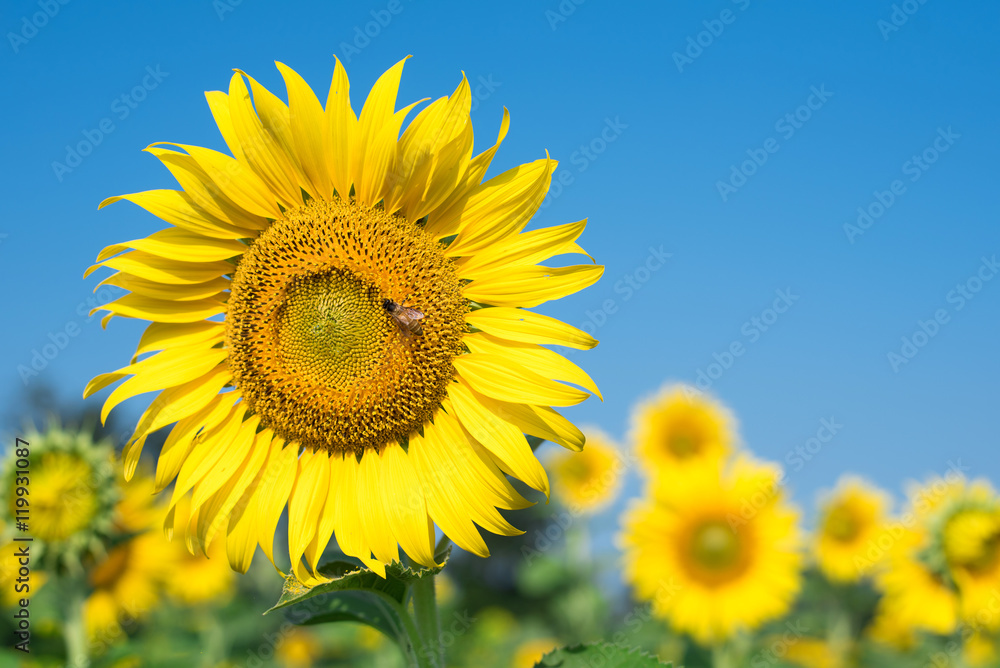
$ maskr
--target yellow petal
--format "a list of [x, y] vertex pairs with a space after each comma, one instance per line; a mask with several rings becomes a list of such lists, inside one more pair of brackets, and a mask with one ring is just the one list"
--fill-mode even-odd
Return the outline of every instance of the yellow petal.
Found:
[[267, 557], [274, 565], [273, 546], [277, 524], [288, 499], [295, 480], [298, 456], [298, 446], [294, 444], [285, 445], [285, 440], [275, 437], [271, 444], [271, 452], [267, 464], [267, 469], [257, 492], [256, 527], [257, 531], [256, 538]]
[[259, 230], [266, 228], [267, 218], [254, 214], [239, 206], [218, 189], [209, 175], [191, 155], [152, 145], [143, 150], [157, 157], [168, 169], [194, 203], [213, 217], [239, 227]]
[[[170, 323], [188, 323], [200, 321], [226, 311], [226, 303], [216, 298], [172, 302], [155, 299], [138, 294], [127, 294], [114, 301], [94, 309], [91, 313], [101, 310], [106, 311], [113, 316], [141, 319]], [[102, 324], [105, 325], [110, 318], [105, 318]]]
[[197, 510], [238, 472], [241, 466], [248, 458], [255, 439], [257, 426], [261, 423], [258, 415], [252, 415], [240, 424], [235, 436], [214, 442], [213, 446], [223, 451], [220, 457], [214, 461], [210, 468], [203, 468], [204, 475], [199, 476], [197, 470], [192, 474], [197, 481], [194, 486], [191, 504], [192, 513]]
[[146, 392], [176, 386], [203, 376], [225, 360], [228, 355], [228, 350], [213, 348], [206, 348], [204, 343], [165, 350], [118, 371], [134, 374], [132, 378], [124, 382], [109, 395], [102, 409], [102, 422], [106, 421], [108, 413], [122, 401]]
[[384, 198], [390, 186], [390, 180], [396, 177], [389, 172], [396, 149], [398, 135], [406, 116], [419, 101], [402, 109], [394, 115], [390, 121], [381, 127], [377, 134], [367, 145], [367, 151], [360, 176], [356, 182], [356, 193], [358, 202], [364, 205], [373, 206]]
[[548, 496], [550, 491], [548, 478], [544, 468], [535, 456], [520, 430], [512, 424], [493, 413], [476, 400], [469, 386], [460, 377], [459, 382], [449, 385], [448, 395], [455, 410], [455, 415], [469, 434], [502, 462], [510, 473], [535, 489], [543, 492]]
[[366, 541], [376, 559], [386, 564], [399, 560], [397, 541], [390, 527], [383, 501], [383, 486], [379, 472], [381, 464], [380, 458], [376, 453], [369, 451], [363, 455], [358, 468], [358, 491], [363, 502], [359, 506], [361, 513], [360, 519]]
[[352, 453], [342, 457], [335, 456], [331, 458], [340, 469], [337, 479], [339, 486], [335, 493], [335, 531], [338, 545], [344, 553], [360, 560], [369, 568], [385, 578], [385, 564], [372, 558], [361, 517], [360, 505], [368, 500], [361, 498], [362, 491], [359, 485], [359, 465], [356, 458]]
[[238, 393], [228, 393], [215, 396], [207, 405], [192, 416], [180, 420], [171, 430], [161, 450], [157, 463], [155, 474], [155, 492], [159, 493], [170, 484], [179, 472], [184, 461], [193, 444], [193, 440], [203, 427], [207, 430], [214, 428], [230, 413], [234, 402], [239, 395]]
[[116, 272], [99, 283], [95, 290], [104, 285], [116, 286], [142, 296], [159, 300], [176, 301], [191, 301], [200, 300], [219, 295], [230, 288], [230, 280], [225, 277], [219, 277], [206, 282], [181, 285], [168, 283], [161, 283], [141, 278], [122, 272]]
[[130, 251], [126, 253], [93, 265], [86, 270], [84, 277], [103, 266], [155, 282], [184, 284], [203, 283], [233, 272], [235, 266], [225, 261], [207, 262], [183, 262], [166, 259], [140, 251]]
[[327, 167], [337, 193], [345, 201], [349, 195], [355, 174], [352, 167], [353, 145], [357, 131], [357, 118], [351, 106], [349, 95], [349, 81], [343, 66], [337, 57], [325, 109], [325, 114], [330, 140], [330, 150], [327, 156]]
[[281, 217], [281, 210], [277, 205], [275, 197], [266, 184], [247, 165], [225, 154], [199, 146], [161, 142], [160, 145], [174, 146], [187, 152], [205, 173], [217, 190], [223, 194], [233, 203], [252, 215], [275, 219]]
[[508, 237], [473, 256], [462, 258], [457, 262], [460, 277], [471, 279], [487, 278], [492, 274], [501, 274], [516, 266], [533, 265], [557, 255], [574, 252], [579, 248], [574, 242], [584, 230], [587, 221], [583, 220], [575, 223], [540, 229]]
[[235, 159], [242, 161], [246, 161], [232, 122], [230, 111], [230, 101], [227, 93], [220, 91], [207, 91], [205, 95], [214, 119], [226, 144]]
[[[245, 574], [248, 570], [253, 558], [257, 544], [255, 529], [256, 518], [254, 511], [257, 502], [256, 498], [266, 470], [263, 461], [257, 470], [256, 476], [236, 502], [229, 516], [226, 544], [229, 563], [233, 570]], [[272, 434], [263, 431], [258, 437], [258, 447], [264, 450], [269, 455], [269, 445]], [[266, 434], [266, 439], [260, 438]]]
[[324, 451], [315, 452], [307, 448], [299, 457], [297, 474], [288, 501], [288, 541], [292, 567], [297, 570], [306, 548], [315, 535], [320, 516], [329, 493], [330, 468], [329, 461], [330, 455]]
[[470, 255], [522, 230], [538, 209], [547, 192], [552, 174], [558, 163], [548, 157], [507, 171], [474, 189], [461, 212], [458, 236], [448, 247], [447, 253], [452, 256]]
[[234, 407], [221, 421], [197, 435], [193, 446], [187, 454], [179, 471], [169, 506], [173, 507], [190, 490], [212, 473], [214, 467], [225, 454], [227, 446], [236, 437], [246, 411], [246, 405], [241, 402]]
[[[357, 133], [352, 143], [351, 164], [351, 172], [357, 191], [361, 193], [365, 165], [372, 148], [385, 126], [393, 120], [396, 100], [403, 67], [408, 56], [381, 75], [372, 88], [363, 106], [358, 120]], [[342, 191], [341, 196], [346, 196]]]
[[202, 322], [177, 324], [153, 322], [148, 326], [140, 339], [133, 361], [140, 355], [148, 352], [187, 345], [207, 341], [220, 342], [224, 339], [225, 331], [224, 323], [212, 321], [200, 321]]
[[239, 501], [245, 496], [252, 496], [253, 492], [251, 485], [258, 481], [262, 466], [267, 458], [269, 439], [259, 439], [257, 434], [251, 434], [249, 454], [236, 471], [206, 502], [200, 509], [196, 534], [201, 542], [203, 551], [207, 550], [218, 530], [230, 523], [230, 517]]
[[238, 240], [216, 239], [186, 230], [175, 228], [169, 228], [152, 233], [147, 237], [105, 247], [97, 258], [98, 263], [127, 249], [141, 250], [160, 257], [191, 262], [208, 262], [229, 259], [240, 255], [247, 250], [247, 246]]
[[568, 267], [554, 268], [542, 266], [520, 267], [498, 274], [493, 274], [488, 278], [475, 281], [466, 286], [463, 291], [466, 297], [475, 301], [500, 306], [511, 306], [534, 307], [551, 300], [559, 299], [594, 284], [603, 275], [604, 267], [592, 265], [574, 265]]
[[[231, 79], [229, 93], [230, 113], [234, 129], [241, 145], [246, 161], [256, 174], [266, 183], [282, 205], [287, 209], [302, 204], [301, 192], [295, 177], [295, 170], [289, 161], [277, 138], [272, 133], [274, 127], [266, 128], [251, 102], [250, 94], [238, 70]], [[259, 107], [267, 102], [272, 96], [262, 94], [258, 97], [259, 90], [255, 89], [255, 101]], [[268, 117], [271, 122], [275, 121], [275, 113]]]
[[589, 390], [603, 400], [602, 396], [596, 384], [584, 370], [557, 353], [534, 344], [506, 342], [484, 333], [475, 333], [466, 336], [463, 340], [471, 352], [500, 356], [535, 372], [548, 379], [569, 382]]
[[288, 107], [290, 127], [294, 151], [300, 162], [305, 175], [314, 186], [313, 197], [331, 198], [333, 187], [327, 164], [327, 156], [331, 149], [328, 123], [324, 117], [324, 110], [315, 94], [301, 76], [283, 63], [275, 62], [285, 82], [289, 99]]
[[429, 568], [434, 567], [434, 527], [428, 515], [424, 493], [412, 462], [401, 446], [390, 444], [382, 450], [380, 467], [382, 475], [381, 493], [383, 500], [383, 505], [392, 535], [396, 536], [401, 547], [415, 561]]
[[472, 388], [478, 392], [502, 401], [550, 406], [566, 406], [578, 404], [589, 397], [588, 393], [547, 379], [536, 373], [499, 355], [474, 353], [460, 356], [454, 360], [454, 365], [460, 376], [464, 378]]
[[[254, 226], [243, 227], [215, 216], [196, 204], [193, 197], [184, 192], [164, 189], [141, 192], [108, 198], [100, 203], [98, 209], [121, 200], [127, 200], [145, 209], [149, 212], [167, 222], [189, 231], [213, 238], [226, 239], [255, 238], [260, 230], [266, 226], [266, 218], [254, 222]], [[240, 221], [248, 224], [252, 221]]]
[[468, 166], [461, 180], [436, 212], [431, 213], [425, 226], [425, 231], [436, 239], [441, 239], [458, 233], [461, 220], [461, 215], [472, 193], [480, 184], [496, 152], [506, 136], [509, 128], [509, 111], [504, 107], [502, 121], [497, 140], [493, 146], [474, 158]]
[[499, 401], [478, 393], [474, 393], [476, 399], [503, 420], [511, 422], [524, 433], [554, 442], [574, 451], [580, 451], [585, 443], [585, 436], [574, 424], [549, 407]]
[[591, 349], [597, 345], [598, 341], [585, 332], [553, 318], [522, 309], [508, 307], [482, 308], [466, 314], [466, 322], [475, 328], [499, 338], [530, 343], [557, 345], [580, 349]]

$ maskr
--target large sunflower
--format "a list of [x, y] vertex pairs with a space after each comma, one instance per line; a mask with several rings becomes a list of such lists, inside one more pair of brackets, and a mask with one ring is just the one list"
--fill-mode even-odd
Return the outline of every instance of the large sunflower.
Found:
[[481, 181], [509, 125], [506, 110], [496, 145], [472, 157], [471, 93], [464, 77], [454, 93], [430, 104], [399, 134], [413, 103], [396, 112], [396, 95], [405, 59], [380, 76], [357, 117], [349, 100], [347, 75], [338, 60], [325, 109], [298, 73], [278, 63], [288, 91], [288, 105], [241, 71], [232, 76], [228, 93], [206, 93], [213, 115], [232, 156], [188, 144], [148, 147], [176, 177], [183, 190], [156, 190], [109, 198], [102, 205], [125, 198], [172, 224], [168, 229], [103, 250], [97, 264], [117, 271], [103, 281], [132, 292], [103, 308], [113, 315], [151, 320], [135, 355], [159, 352], [91, 381], [86, 396], [130, 376], [105, 401], [104, 415], [123, 400], [148, 391], [162, 391], [141, 418], [125, 452], [126, 476], [131, 475], [149, 433], [176, 422], [159, 457], [156, 475], [159, 490], [176, 480], [170, 505], [192, 492], [190, 531], [201, 548], [224, 532], [232, 567], [245, 572], [258, 542], [271, 560], [275, 527], [287, 503], [291, 565], [300, 578], [309, 579], [302, 557], [314, 568], [334, 532], [340, 548], [380, 573], [399, 556], [397, 543], [419, 564], [434, 565], [434, 523], [462, 548], [483, 556], [489, 553], [475, 525], [506, 536], [518, 533], [498, 511], [528, 505], [505, 478], [508, 473], [547, 493], [549, 481], [522, 434], [535, 435], [577, 450], [584, 446], [582, 433], [550, 407], [578, 404], [590, 395], [559, 380], [598, 392], [588, 375], [541, 343], [588, 349], [597, 344], [589, 335], [556, 320], [523, 309], [577, 292], [600, 278], [604, 267], [588, 264], [552, 268], [536, 264], [555, 255], [584, 252], [575, 242], [586, 221], [522, 232], [546, 194], [555, 162], [547, 157]]
[[788, 611], [801, 585], [801, 540], [797, 512], [783, 499], [778, 468], [739, 458], [726, 467], [717, 462], [689, 468], [686, 476], [658, 486], [652, 498], [646, 499], [629, 511], [624, 520], [623, 544], [626, 580], [632, 584], [639, 599], [652, 601], [654, 614], [669, 621], [676, 629], [690, 634], [702, 644], [715, 644], [742, 630], [752, 629]]

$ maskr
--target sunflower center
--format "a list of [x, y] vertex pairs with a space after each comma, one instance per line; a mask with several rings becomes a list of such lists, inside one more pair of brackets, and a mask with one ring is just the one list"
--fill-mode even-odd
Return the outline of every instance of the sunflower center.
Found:
[[725, 521], [712, 519], [698, 524], [692, 528], [686, 542], [688, 566], [691, 572], [696, 578], [709, 585], [720, 584], [731, 580], [744, 571], [747, 565], [745, 538]]
[[[401, 440], [430, 420], [454, 375], [453, 359], [460, 353], [467, 304], [450, 260], [443, 255], [443, 248], [417, 225], [395, 215], [338, 200], [314, 200], [289, 212], [263, 232], [241, 259], [233, 278], [227, 316], [227, 341], [235, 383], [252, 410], [280, 436], [316, 450], [359, 453]], [[388, 299], [423, 313], [419, 334], [397, 324], [384, 305]]]
[[669, 440], [668, 447], [673, 454], [679, 458], [686, 458], [696, 454], [699, 449], [699, 445], [698, 440], [688, 433], [680, 433], [672, 436]]
[[835, 540], [842, 542], [849, 542], [856, 538], [860, 532], [861, 527], [857, 517], [851, 510], [843, 506], [837, 506], [829, 510], [824, 520], [823, 527], [823, 532]]
[[1000, 521], [994, 513], [981, 511], [966, 511], [960, 513], [948, 523], [945, 529], [945, 551], [949, 562], [976, 572], [988, 570], [995, 566], [1000, 558]]

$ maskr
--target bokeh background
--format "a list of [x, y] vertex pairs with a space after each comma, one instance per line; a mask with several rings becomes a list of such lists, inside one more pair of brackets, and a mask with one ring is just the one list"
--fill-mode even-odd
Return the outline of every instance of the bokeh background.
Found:
[[[105, 332], [88, 310], [118, 293], [93, 291], [99, 277], [80, 278], [103, 246], [158, 230], [162, 223], [128, 203], [97, 211], [97, 203], [110, 195], [174, 186], [169, 173], [141, 148], [161, 140], [224, 148], [201, 92], [225, 88], [233, 68], [240, 68], [280, 95], [284, 89], [273, 61], [288, 63], [324, 96], [336, 54], [344, 62], [357, 99], [387, 67], [409, 53], [399, 100], [449, 95], [464, 70], [473, 88], [477, 148], [493, 143], [504, 106], [511, 112], [511, 128], [489, 175], [549, 153], [560, 162], [549, 197], [532, 224], [544, 226], [590, 218], [582, 243], [608, 270], [597, 286], [540, 310], [592, 332], [603, 342], [596, 350], [571, 356], [595, 378], [606, 396], [565, 412], [571, 418], [624, 436], [633, 405], [669, 380], [691, 383], [717, 396], [739, 416], [742, 438], [759, 456], [784, 463], [793, 495], [807, 501], [846, 470], [859, 471], [889, 490], [959, 464], [967, 475], [1000, 479], [996, 417], [1000, 370], [995, 339], [1000, 313], [1000, 272], [997, 186], [1000, 131], [997, 127], [1000, 5], [977, 0], [885, 2], [798, 3], [739, 0], [681, 3], [558, 0], [488, 3], [369, 0], [358, 2], [227, 0], [152, 3], [6, 0], [1, 17], [0, 67], [4, 89], [0, 282], [5, 286], [0, 398], [7, 430], [20, 427], [31, 395], [47, 393], [62, 405], [75, 404], [91, 376], [126, 364], [143, 323], [117, 318]], [[595, 550], [611, 550], [610, 534], [627, 494], [597, 520]], [[806, 451], [824, 419], [842, 425], [830, 441]], [[123, 424], [134, 420], [145, 403], [134, 399], [119, 409]]]

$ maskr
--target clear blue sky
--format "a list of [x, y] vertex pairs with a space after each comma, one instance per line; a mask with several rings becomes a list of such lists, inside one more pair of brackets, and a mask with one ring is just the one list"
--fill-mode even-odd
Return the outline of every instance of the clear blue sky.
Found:
[[[740, 417], [742, 438], [760, 456], [783, 461], [832, 418], [843, 428], [798, 470], [787, 460], [790, 484], [804, 504], [845, 470], [857, 471], [896, 491], [905, 479], [946, 472], [951, 459], [1000, 481], [996, 420], [1000, 386], [1000, 280], [976, 282], [995, 271], [981, 261], [1000, 253], [998, 92], [1000, 5], [976, 0], [911, 0], [895, 14], [892, 1], [813, 3], [714, 0], [700, 3], [522, 2], [265, 2], [261, 0], [150, 3], [11, 0], [0, 20], [5, 122], [0, 262], [6, 308], [0, 400], [8, 406], [25, 387], [16, 369], [67, 328], [76, 333], [31, 383], [48, 382], [67, 400], [78, 397], [89, 377], [128, 363], [142, 325], [117, 318], [104, 333], [82, 306], [98, 280], [80, 278], [101, 247], [159, 229], [158, 221], [128, 203], [96, 211], [106, 196], [175, 185], [167, 171], [141, 148], [160, 140], [223, 147], [202, 92], [226, 88], [232, 68], [241, 68], [284, 97], [275, 59], [296, 68], [325, 98], [336, 54], [345, 61], [357, 102], [385, 68], [410, 53], [399, 100], [444, 96], [466, 71], [478, 97], [473, 117], [479, 147], [492, 143], [505, 105], [513, 121], [492, 173], [552, 153], [564, 184], [535, 219], [539, 226], [590, 218], [582, 243], [607, 269], [604, 280], [581, 294], [541, 309], [581, 327], [590, 321], [602, 343], [594, 352], [572, 356], [593, 374], [607, 398], [570, 411], [571, 416], [623, 435], [632, 405], [668, 380], [695, 382], [703, 371], [714, 393]], [[938, 315], [942, 321], [908, 362], [891, 365], [888, 353], [903, 355], [903, 341]], [[742, 352], [727, 368], [709, 366], [735, 345]], [[78, 163], [66, 149], [81, 142], [97, 143]], [[147, 400], [124, 404], [134, 418]], [[855, 231], [860, 207], [873, 215]]]

